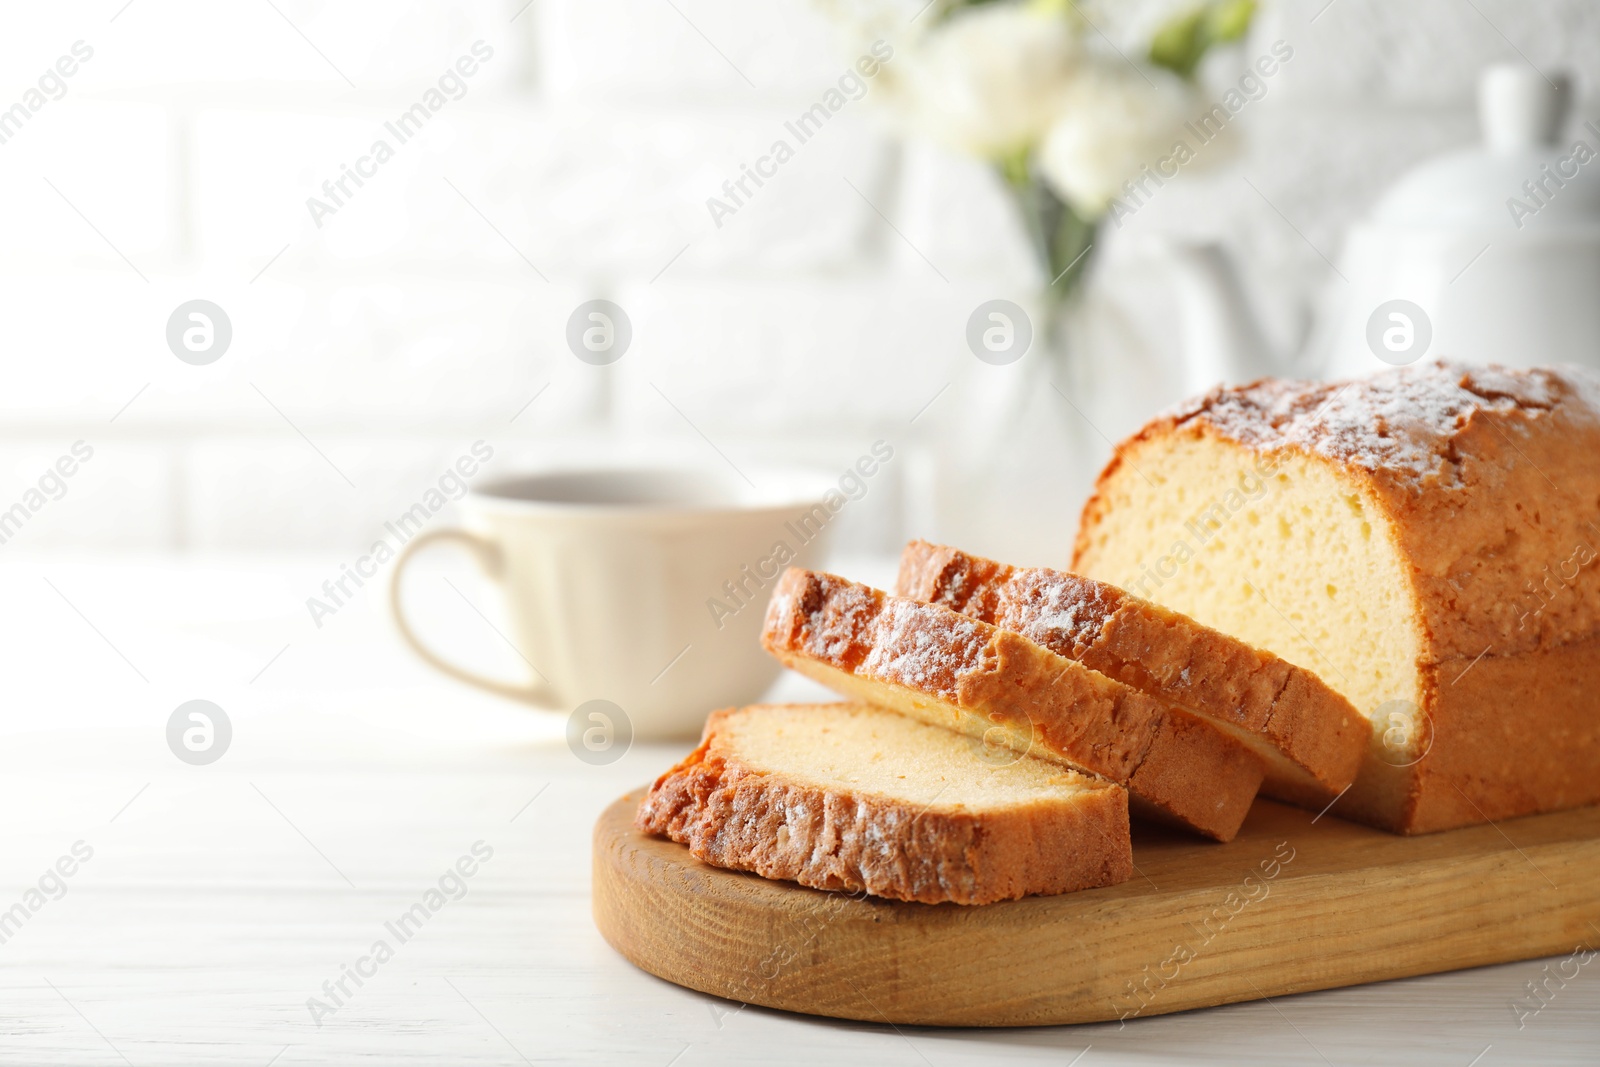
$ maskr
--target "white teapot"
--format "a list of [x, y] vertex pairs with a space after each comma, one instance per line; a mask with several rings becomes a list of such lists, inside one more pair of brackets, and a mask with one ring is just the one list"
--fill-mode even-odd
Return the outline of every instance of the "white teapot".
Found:
[[1563, 76], [1552, 80], [1524, 65], [1488, 67], [1480, 79], [1478, 103], [1484, 142], [1425, 162], [1402, 177], [1348, 234], [1326, 305], [1335, 312], [1316, 325], [1308, 350], [1300, 359], [1274, 353], [1263, 342], [1229, 258], [1214, 244], [1174, 248], [1187, 351], [1188, 386], [1196, 390], [1270, 374], [1309, 373], [1338, 378], [1364, 375], [1434, 356], [1518, 366], [1571, 362], [1600, 368], [1600, 125], [1588, 121], [1566, 144], [1558, 140], [1569, 107], [1570, 84]]

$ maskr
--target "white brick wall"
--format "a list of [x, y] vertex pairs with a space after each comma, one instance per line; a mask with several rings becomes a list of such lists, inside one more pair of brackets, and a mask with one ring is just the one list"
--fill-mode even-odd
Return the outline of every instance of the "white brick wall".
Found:
[[438, 77], [473, 40], [485, 39], [498, 51], [484, 78], [497, 83], [515, 82], [527, 68], [527, 37], [521, 26], [512, 24], [506, 0], [283, 0], [234, 8], [204, 0], [165, 0], [160, 4], [134, 3], [118, 14], [127, 0], [106, 0], [95, 5], [101, 18], [48, 11], [8, 17], [20, 21], [15, 33], [35, 56], [80, 37], [90, 42], [98, 52], [85, 70], [100, 88], [173, 87], [189, 98], [238, 87], [249, 91], [243, 95], [265, 102], [288, 91], [326, 100], [353, 91], [405, 90]]
[[1592, 98], [1600, 87], [1600, 7], [1578, 0], [1408, 0], [1404, 3], [1380, 0], [1293, 0], [1273, 8], [1260, 31], [1292, 41], [1299, 53], [1285, 71], [1294, 96], [1302, 102], [1356, 102], [1374, 105], [1429, 105], [1457, 108], [1475, 92], [1477, 70], [1490, 63], [1525, 59], [1547, 71], [1568, 68], [1577, 76], [1579, 98]]
[[5, 249], [8, 265], [46, 267], [59, 271], [96, 267], [125, 269], [124, 255], [141, 269], [154, 269], [174, 259], [182, 235], [174, 122], [162, 108], [151, 104], [75, 99], [69, 89], [67, 97], [47, 105], [1, 147], [6, 165], [0, 171], [0, 202], [5, 203]]
[[[1233, 246], [1275, 333], [1288, 337], [1300, 303], [1324, 285], [1344, 227], [1407, 165], [1474, 135], [1471, 94], [1478, 67], [1505, 58], [1573, 69], [1588, 100], [1600, 69], [1600, 9], [1584, 0], [1283, 1], [1265, 11], [1253, 49], [1282, 36], [1297, 52], [1242, 124], [1250, 136], [1234, 162], [1173, 184], [1103, 242], [1079, 371], [1060, 382], [1095, 420], [1040, 406], [1004, 429], [1023, 458], [988, 479], [1011, 495], [990, 511], [975, 505], [984, 472], [960, 469], [983, 399], [1020, 371], [978, 366], [962, 340], [971, 308], [998, 295], [1027, 303], [1039, 279], [1002, 188], [984, 167], [888, 136], [869, 99], [851, 104], [719, 228], [705, 205], [848, 65], [835, 32], [806, 0], [532, 0], [388, 3], [377, 0], [285, 0], [241, 7], [194, 0], [108, 0], [92, 5], [31, 5], [6, 12], [0, 47], [10, 102], [80, 39], [95, 53], [0, 152], [4, 357], [0, 361], [0, 510], [12, 504], [75, 439], [93, 443], [96, 458], [2, 550], [70, 546], [268, 550], [359, 547], [472, 439], [495, 444], [497, 469], [617, 454], [721, 461], [712, 445], [740, 464], [793, 456], [840, 470], [879, 435], [898, 448], [892, 475], [841, 527], [848, 548], [886, 549], [907, 532], [951, 536], [1024, 557], [1062, 559], [1079, 494], [1114, 437], [1181, 393], [1180, 352], [1167, 276], [1145, 238], [1175, 234], [1218, 238]], [[452, 100], [319, 227], [305, 206], [480, 39], [495, 51]], [[634, 347], [613, 367], [581, 365], [564, 347], [565, 319], [582, 299], [617, 299], [633, 319]], [[165, 347], [165, 321], [177, 304], [201, 296], [223, 306], [235, 330], [230, 352], [209, 367], [182, 364]]]
[[740, 0], [674, 0], [674, 4], [639, 3], [635, 0], [539, 0], [538, 28], [540, 68], [550, 93], [562, 96], [651, 99], [666, 90], [677, 96], [746, 99], [774, 98], [809, 99], [815, 86], [838, 76], [848, 62], [832, 50], [828, 23], [819, 13], [798, 2], [765, 3], [758, 12]]

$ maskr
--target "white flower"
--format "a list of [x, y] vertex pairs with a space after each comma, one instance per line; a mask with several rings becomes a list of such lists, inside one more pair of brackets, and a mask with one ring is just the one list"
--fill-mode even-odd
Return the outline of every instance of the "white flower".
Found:
[[912, 124], [947, 147], [986, 159], [996, 159], [1034, 148], [1057, 114], [1058, 101], [1082, 55], [1078, 20], [1066, 15], [1016, 3], [995, 3], [962, 10], [930, 32], [906, 59], [905, 103]]
[[[1092, 219], [1104, 212], [1112, 198], [1123, 192], [1124, 182], [1138, 175], [1147, 164], [1154, 172], [1182, 138], [1182, 128], [1194, 105], [1194, 94], [1183, 80], [1163, 69], [1135, 67], [1120, 58], [1094, 57], [1081, 64], [1074, 78], [1057, 99], [1058, 117], [1045, 138], [1038, 156], [1038, 165], [1047, 181], [1079, 214]], [[1175, 175], [1175, 164], [1168, 163], [1163, 180]]]

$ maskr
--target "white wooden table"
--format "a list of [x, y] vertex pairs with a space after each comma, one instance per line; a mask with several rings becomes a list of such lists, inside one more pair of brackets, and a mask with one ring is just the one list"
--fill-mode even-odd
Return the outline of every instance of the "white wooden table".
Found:
[[[664, 1067], [714, 1063], [1039, 1064], [1284, 1063], [1592, 1064], [1600, 1060], [1600, 965], [1584, 969], [1519, 1029], [1511, 1004], [1542, 971], [1537, 961], [1117, 1024], [1013, 1031], [949, 1031], [838, 1023], [731, 1004], [661, 982], [626, 963], [596, 933], [589, 916], [589, 829], [603, 805], [662, 770], [682, 747], [637, 745], [608, 767], [583, 764], [565, 746], [561, 723], [458, 688], [410, 661], [390, 632], [376, 588], [316, 629], [303, 606], [338, 560], [32, 557], [0, 552], [0, 826], [0, 911], [21, 903], [0, 946], [0, 1062], [21, 1064], [604, 1063]], [[200, 697], [226, 710], [235, 732], [226, 755], [207, 767], [181, 763], [166, 746], [166, 723], [176, 705]], [[479, 843], [493, 853], [403, 944], [386, 929]], [[394, 950], [318, 1020], [308, 1006], [382, 940]], [[79, 842], [94, 854], [29, 902], [27, 891]], [[462, 635], [483, 622], [443, 598], [433, 608]], [[780, 691], [801, 696], [807, 684], [792, 679]]]

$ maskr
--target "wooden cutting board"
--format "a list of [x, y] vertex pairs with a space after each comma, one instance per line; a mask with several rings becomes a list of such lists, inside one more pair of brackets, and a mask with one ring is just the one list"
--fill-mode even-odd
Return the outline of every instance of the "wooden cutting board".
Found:
[[1114, 1020], [1549, 955], [1600, 944], [1600, 808], [1591, 808], [1406, 839], [1259, 799], [1237, 839], [1223, 846], [1149, 826], [1134, 827], [1135, 878], [1121, 886], [977, 907], [902, 903], [814, 890], [702, 865], [683, 846], [641, 834], [630, 825], [639, 794], [622, 797], [603, 814], [594, 832], [593, 911], [600, 932], [638, 967], [672, 982], [740, 1002], [847, 1019], [922, 1025], [1006, 1026]]

